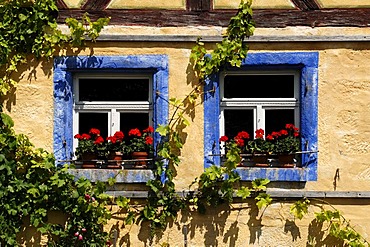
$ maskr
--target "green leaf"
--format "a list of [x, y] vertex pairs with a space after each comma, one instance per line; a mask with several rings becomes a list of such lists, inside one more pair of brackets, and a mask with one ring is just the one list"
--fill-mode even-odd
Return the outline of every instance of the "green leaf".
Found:
[[308, 208], [310, 201], [306, 199], [305, 200], [301, 200], [297, 201], [290, 207], [290, 211], [293, 215], [299, 219], [302, 219], [304, 215], [308, 213]]
[[130, 199], [122, 196], [118, 196], [120, 197], [117, 197], [116, 202], [117, 205], [122, 208], [127, 209], [129, 208]]
[[8, 115], [4, 113], [1, 113], [1, 118], [4, 125], [8, 128], [12, 128], [14, 125], [14, 123], [11, 117]]
[[169, 133], [170, 129], [168, 125], [163, 125], [159, 124], [156, 130], [156, 132], [158, 132], [161, 136], [165, 136]]
[[111, 177], [107, 179], [109, 180], [107, 181], [109, 186], [113, 186], [116, 182], [116, 178], [115, 177]]
[[243, 198], [241, 199], [245, 199], [250, 196], [251, 192], [250, 192], [249, 188], [245, 187], [240, 188], [237, 192], [237, 196]]
[[265, 179], [259, 178], [261, 179], [256, 179], [253, 181], [252, 182], [252, 186], [255, 191], [263, 191], [267, 189], [266, 185], [271, 182], [270, 181], [269, 179]]
[[254, 199], [257, 201], [256, 204], [259, 210], [260, 209], [264, 207], [266, 207], [272, 203], [272, 199], [269, 194], [263, 193], [259, 193], [259, 195]]

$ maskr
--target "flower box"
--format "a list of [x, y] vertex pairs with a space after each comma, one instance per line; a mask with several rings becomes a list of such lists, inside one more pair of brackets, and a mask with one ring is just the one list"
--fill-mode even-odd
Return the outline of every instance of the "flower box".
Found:
[[220, 139], [221, 148], [223, 148], [227, 151], [236, 146], [243, 157], [249, 156], [248, 162], [245, 162], [246, 158], [239, 166], [246, 166], [269, 167], [296, 167], [296, 157], [295, 153], [300, 150], [300, 144], [299, 129], [292, 124], [286, 124], [284, 129], [277, 132], [275, 131], [270, 134], [267, 134], [266, 137], [263, 129], [259, 129], [255, 131], [255, 137], [251, 141], [248, 133], [244, 131], [239, 132], [234, 138], [230, 139], [224, 135]]
[[[77, 134], [74, 136], [78, 141], [78, 145], [76, 149], [75, 155], [80, 163], [82, 163], [82, 168], [105, 168], [112, 169], [135, 168], [147, 168], [149, 162], [148, 157], [153, 157], [153, 139], [152, 134], [155, 130], [151, 126], [141, 131], [137, 128], [129, 130], [127, 139], [122, 131], [117, 131], [115, 134], [104, 139], [100, 134], [100, 130], [95, 128], [90, 129], [89, 134]], [[131, 155], [136, 152], [145, 152], [145, 160], [138, 163], [135, 161], [130, 161], [130, 159], [143, 159], [143, 157], [131, 157]]]

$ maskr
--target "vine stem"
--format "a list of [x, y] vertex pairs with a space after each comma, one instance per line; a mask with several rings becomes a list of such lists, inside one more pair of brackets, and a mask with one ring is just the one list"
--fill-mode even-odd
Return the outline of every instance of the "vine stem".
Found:
[[[333, 210], [338, 211], [339, 211], [338, 209], [333, 206], [335, 205], [333, 205], [327, 201], [326, 201], [322, 199], [314, 198], [310, 198], [310, 200], [319, 202], [328, 206], [332, 208]], [[348, 227], [357, 233], [358, 233], [356, 229], [355, 229], [350, 225], [350, 221], [349, 221], [341, 214], [339, 214], [343, 221], [343, 222], [347, 224], [347, 228]], [[360, 235], [362, 240], [369, 246], [370, 246], [370, 242], [369, 242], [361, 235]], [[322, 208], [322, 206], [318, 206], [321, 208]]]

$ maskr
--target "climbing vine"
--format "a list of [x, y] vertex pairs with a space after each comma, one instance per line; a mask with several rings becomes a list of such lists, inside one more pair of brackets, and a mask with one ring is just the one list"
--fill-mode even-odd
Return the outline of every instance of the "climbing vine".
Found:
[[[105, 193], [106, 189], [105, 183], [99, 182], [93, 186], [89, 180], [82, 178], [76, 181], [74, 177], [67, 172], [67, 167], [57, 170], [53, 155], [41, 149], [36, 149], [25, 135], [14, 133], [12, 118], [1, 112], [0, 133], [0, 241], [2, 246], [18, 246], [17, 235], [21, 230], [28, 217], [30, 226], [35, 227], [39, 233], [48, 239], [49, 246], [104, 246], [109, 239], [109, 235], [101, 230], [106, 223], [112, 213], [106, 207], [111, 198]], [[62, 224], [51, 223], [48, 219], [51, 212], [59, 212], [66, 221]]]
[[[35, 148], [26, 136], [14, 132], [12, 119], [6, 114], [1, 112], [0, 129], [0, 246], [18, 246], [17, 237], [28, 218], [30, 226], [34, 227], [38, 233], [48, 239], [48, 246], [104, 246], [109, 243], [109, 235], [102, 229], [112, 213], [106, 207], [111, 198], [105, 193], [106, 189], [105, 183], [99, 182], [93, 185], [90, 181], [83, 179], [77, 180], [67, 172], [67, 167], [60, 169], [56, 169], [54, 157], [44, 150]], [[59, 13], [54, 0], [13, 0], [0, 3], [0, 14], [2, 18], [0, 25], [0, 97], [8, 94], [12, 88], [17, 85], [11, 74], [18, 71], [19, 66], [33, 59], [50, 59], [58, 49], [72, 47], [84, 47], [86, 40], [95, 41], [103, 27], [108, 24], [110, 18], [103, 18], [92, 22], [86, 13], [80, 20], [69, 18], [65, 22], [70, 29], [70, 33], [64, 34], [57, 27], [56, 17]], [[55, 212], [61, 213], [65, 220], [62, 224], [51, 223], [48, 219], [50, 213]]]
[[[87, 39], [95, 41], [103, 27], [108, 24], [110, 18], [101, 18], [96, 21], [92, 21], [86, 13], [80, 21], [73, 18], [66, 19], [66, 23], [70, 30], [69, 34], [62, 33], [58, 28], [56, 19], [58, 14], [58, 10], [54, 0], [13, 0], [0, 3], [0, 14], [2, 18], [0, 25], [0, 70], [3, 74], [0, 78], [0, 96], [6, 95], [18, 83], [12, 77], [13, 73], [18, 71], [19, 65], [26, 63], [30, 59], [34, 58], [39, 59], [43, 58], [48, 59], [52, 57], [57, 49], [68, 47], [82, 47]], [[33, 57], [29, 58], [30, 53]]]

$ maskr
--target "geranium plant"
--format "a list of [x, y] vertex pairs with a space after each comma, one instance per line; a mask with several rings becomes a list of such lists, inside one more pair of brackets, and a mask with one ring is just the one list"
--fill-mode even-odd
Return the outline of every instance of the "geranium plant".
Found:
[[154, 131], [153, 127], [149, 126], [149, 127], [141, 131], [137, 128], [131, 129], [128, 133], [127, 151], [130, 153], [137, 152], [148, 152], [149, 156], [153, 154], [154, 147], [153, 146], [153, 139], [152, 134]]
[[249, 135], [246, 131], [240, 131], [234, 138], [230, 139], [226, 136], [221, 136], [219, 140], [221, 149], [223, 149], [227, 152], [231, 147], [232, 145], [236, 145], [240, 150], [240, 152], [245, 152], [246, 148], [247, 138], [248, 140], [250, 136]]
[[107, 147], [104, 138], [100, 136], [100, 130], [96, 128], [91, 128], [88, 134], [86, 133], [81, 134], [77, 134], [73, 137], [77, 139], [78, 139], [78, 145], [76, 149], [75, 154], [78, 159], [82, 159], [83, 154], [95, 154], [99, 157], [106, 157], [108, 153]]
[[264, 138], [264, 130], [262, 129], [257, 129], [255, 132], [255, 136], [254, 140], [248, 141], [247, 147], [246, 148], [249, 153], [270, 153], [273, 151], [274, 147], [273, 139], [270, 138], [270, 136], [266, 136], [268, 137]]
[[274, 152], [277, 153], [294, 153], [300, 150], [300, 136], [299, 129], [293, 124], [286, 124], [285, 129], [283, 129], [278, 132], [272, 132], [270, 136], [274, 141]]
[[109, 152], [124, 152], [125, 148], [124, 133], [121, 131], [116, 131], [115, 134], [106, 138], [107, 142], [107, 148]]

